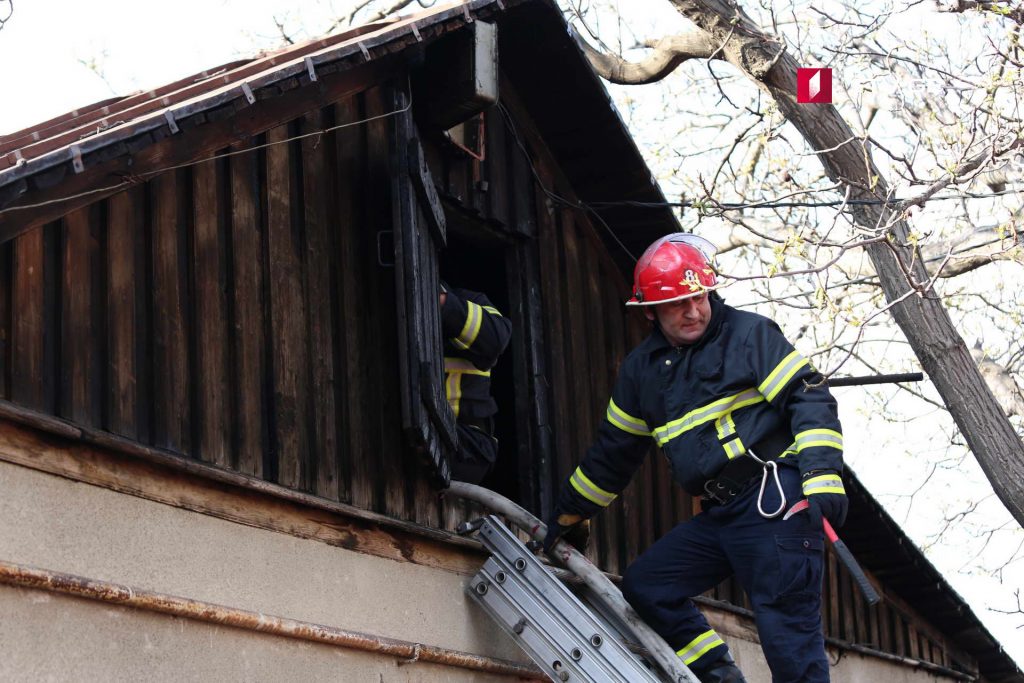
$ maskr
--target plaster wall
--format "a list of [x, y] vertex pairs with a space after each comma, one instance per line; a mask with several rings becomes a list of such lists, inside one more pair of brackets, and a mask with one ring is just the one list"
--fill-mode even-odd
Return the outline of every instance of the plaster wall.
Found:
[[[273, 615], [522, 662], [529, 660], [463, 593], [468, 577], [440, 569], [376, 557], [266, 529], [256, 528], [0, 461], [0, 560]], [[480, 681], [500, 678], [479, 672], [420, 663], [400, 667], [394, 658], [209, 624], [30, 589], [0, 586], [0, 639], [5, 653], [0, 659], [0, 680], [227, 680]], [[831, 679], [836, 683], [872, 683], [883, 678], [889, 683], [923, 683], [935, 677], [872, 658], [847, 653], [839, 658]], [[713, 626], [728, 640], [750, 683], [771, 682], [751, 626], [732, 614], [709, 614]]]

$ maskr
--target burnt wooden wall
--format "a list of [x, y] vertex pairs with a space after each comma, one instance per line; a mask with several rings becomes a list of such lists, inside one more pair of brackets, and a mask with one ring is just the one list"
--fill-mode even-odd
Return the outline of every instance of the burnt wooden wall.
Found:
[[382, 86], [291, 121], [230, 150], [231, 156], [170, 171], [6, 243], [0, 252], [0, 333], [5, 345], [0, 387], [4, 399], [193, 458], [398, 517], [437, 525], [437, 510], [415, 512], [414, 491], [419, 481], [419, 463], [405, 457], [400, 434], [392, 256], [378, 257], [378, 243], [392, 227], [388, 118], [288, 142], [302, 134], [379, 115], [393, 108]]
[[[391, 106], [387, 87], [375, 87], [232, 147], [226, 158], [173, 170], [0, 245], [0, 395], [13, 403], [287, 486], [430, 526], [450, 527], [472, 511], [455, 503], [437, 501], [419, 461], [402, 447], [394, 275], [386, 247], [392, 219], [388, 118], [287, 142], [300, 134], [385, 113]], [[647, 323], [621, 306], [629, 287], [590, 216], [551, 199], [538, 184], [571, 201], [576, 196], [506, 83], [502, 86], [509, 117], [492, 108], [485, 117], [486, 157], [479, 161], [423, 141], [432, 172], [447, 206], [506, 236], [509, 312], [516, 329], [507, 355], [516, 375], [515, 414], [524, 503], [536, 511], [545, 511], [588, 447], [605, 413], [618, 363], [646, 333]], [[673, 484], [662, 454], [653, 451], [623, 495], [596, 521], [592, 556], [604, 569], [618, 573], [653, 541], [695, 513], [695, 501]], [[951, 645], [895, 598], [868, 608], [832, 552], [828, 553], [823, 614], [827, 636], [945, 665], [951, 665]], [[708, 596], [741, 607], [750, 607], [735, 582], [728, 581]]]

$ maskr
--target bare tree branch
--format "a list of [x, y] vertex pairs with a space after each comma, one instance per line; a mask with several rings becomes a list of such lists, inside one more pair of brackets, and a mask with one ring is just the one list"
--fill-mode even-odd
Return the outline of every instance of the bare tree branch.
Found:
[[1024, 4], [1019, 3], [1015, 8], [1011, 1], [984, 2], [969, 0], [957, 0], [949, 5], [937, 1], [937, 10], [941, 12], [958, 13], [973, 11], [985, 12], [1004, 17], [1018, 24], [1024, 25]]
[[[379, 1], [377, 0], [363, 0], [365, 1], [357, 5], [346, 15], [335, 20], [327, 29], [324, 33], [329, 34], [333, 32], [340, 27], [350, 27], [358, 14], [370, 6]], [[360, 22], [364, 24], [372, 23], [383, 19], [399, 11], [414, 2], [414, 0], [398, 0], [398, 1], [366, 17], [361, 18]]]
[[695, 58], [710, 58], [717, 48], [709, 39], [707, 35], [699, 32], [665, 37], [647, 46], [653, 48], [651, 53], [643, 62], [632, 63], [619, 56], [605, 53], [590, 45], [579, 33], [574, 31], [573, 36], [598, 74], [612, 83], [629, 85], [646, 84], [661, 80], [687, 60]]
[[292, 45], [296, 42], [288, 33], [284, 25], [284, 22], [275, 16], [272, 20], [276, 27], [284, 43], [288, 45]]
[[904, 201], [897, 206], [896, 211], [901, 212], [912, 206], [922, 206], [929, 199], [941, 190], [973, 173], [979, 169], [987, 162], [1007, 155], [1024, 145], [1024, 138], [1018, 137], [1008, 142], [1004, 147], [997, 149], [988, 149], [961, 163], [944, 178], [934, 183], [918, 196]]

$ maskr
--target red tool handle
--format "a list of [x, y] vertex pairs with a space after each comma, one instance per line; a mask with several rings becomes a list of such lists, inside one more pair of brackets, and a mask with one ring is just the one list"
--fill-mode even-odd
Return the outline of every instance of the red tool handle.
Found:
[[[850, 573], [870, 606], [880, 602], [880, 596], [874, 588], [844, 542], [840, 539], [827, 518], [822, 517], [823, 530], [840, 560]], [[792, 507], [786, 514], [784, 519], [788, 519], [793, 514], [810, 506], [805, 498]]]
[[841, 542], [837, 534], [829, 522], [827, 518], [822, 517], [823, 530], [825, 534], [828, 539], [832, 544], [836, 544], [837, 542]]
[[830, 539], [833, 545], [833, 549], [851, 574], [864, 596], [869, 605], [874, 605], [880, 601], [880, 597], [847, 547], [844, 542], [837, 537], [826, 520], [823, 519], [824, 525], [831, 533]]

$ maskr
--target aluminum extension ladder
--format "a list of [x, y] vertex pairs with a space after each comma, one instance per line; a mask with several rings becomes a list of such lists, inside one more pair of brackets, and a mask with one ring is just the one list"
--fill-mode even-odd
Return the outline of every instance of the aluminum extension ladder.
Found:
[[652, 683], [669, 680], [626, 646], [630, 629], [582, 588], [586, 604], [561, 581], [495, 516], [489, 515], [464, 527], [461, 531], [467, 532], [475, 528], [479, 539], [491, 555], [466, 588], [469, 595], [521, 646], [538, 666], [556, 682], [570, 681], [602, 683], [615, 681]]
[[[553, 681], [607, 682], [662, 681], [669, 683], [700, 683], [670, 646], [646, 624], [599, 568], [562, 539], [555, 543], [554, 553], [568, 571], [546, 567], [496, 516], [489, 516], [460, 525], [459, 533], [475, 532], [491, 555], [465, 589], [512, 637]], [[499, 514], [525, 532], [536, 544], [543, 540], [547, 529], [542, 522], [518, 505], [488, 489], [462, 481], [453, 481], [445, 493], [476, 502]], [[555, 570], [581, 581], [581, 600], [553, 576]], [[643, 659], [625, 645], [627, 639], [640, 644]]]

